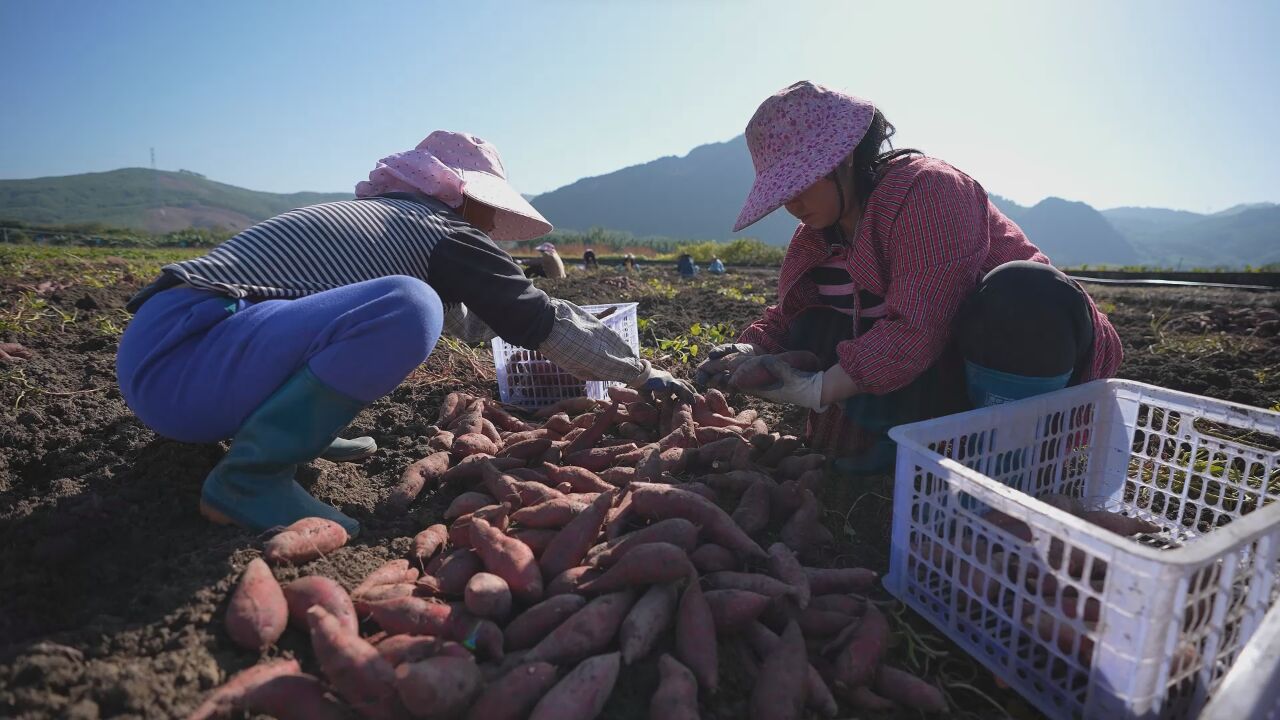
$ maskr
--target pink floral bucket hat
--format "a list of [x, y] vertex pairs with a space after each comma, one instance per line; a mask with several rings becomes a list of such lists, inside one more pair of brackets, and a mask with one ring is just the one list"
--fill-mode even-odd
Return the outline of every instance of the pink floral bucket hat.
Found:
[[762, 103], [747, 125], [746, 138], [756, 173], [756, 179], [733, 229], [739, 231], [766, 216], [833, 171], [861, 140], [869, 128], [875, 109], [870, 101], [850, 95], [807, 81], [800, 81], [781, 90]]
[[488, 234], [495, 241], [513, 241], [533, 239], [547, 234], [554, 228], [509, 182], [496, 146], [473, 135], [446, 131], [434, 131], [413, 150], [394, 154], [379, 160], [368, 179], [356, 184], [355, 195], [362, 198], [390, 192], [413, 192], [435, 197], [455, 209], [462, 207], [464, 196], [495, 208], [495, 228]]

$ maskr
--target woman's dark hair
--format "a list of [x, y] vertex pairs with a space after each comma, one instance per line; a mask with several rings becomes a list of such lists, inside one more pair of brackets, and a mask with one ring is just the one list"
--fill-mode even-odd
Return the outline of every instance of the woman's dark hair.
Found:
[[838, 185], [841, 202], [840, 215], [843, 216], [846, 202], [853, 201], [861, 208], [865, 208], [880, 175], [887, 165], [900, 158], [914, 154], [923, 154], [918, 150], [909, 148], [893, 150], [891, 139], [896, 131], [894, 126], [888, 122], [881, 111], [877, 109], [865, 134], [854, 149], [829, 176]]

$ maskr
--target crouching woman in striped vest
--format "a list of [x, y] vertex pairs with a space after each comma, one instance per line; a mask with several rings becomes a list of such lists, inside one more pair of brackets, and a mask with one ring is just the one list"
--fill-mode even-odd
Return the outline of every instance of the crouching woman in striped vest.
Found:
[[244, 230], [202, 257], [169, 265], [127, 305], [135, 315], [122, 338], [116, 360], [123, 398], [143, 422], [160, 435], [184, 442], [207, 443], [231, 438], [231, 448], [204, 481], [199, 509], [211, 521], [236, 523], [260, 531], [313, 515], [334, 520], [355, 535], [359, 522], [309, 495], [293, 478], [298, 465], [319, 457], [337, 461], [359, 460], [377, 450], [372, 438], [336, 438], [361, 410], [392, 390], [430, 354], [445, 327], [473, 342], [499, 336], [511, 344], [537, 350], [580, 379], [621, 381], [633, 387], [690, 396], [692, 388], [639, 358], [620, 336], [571, 303], [551, 298], [533, 286], [516, 263], [494, 241], [531, 239], [547, 233], [552, 227], [509, 183], [495, 146], [469, 134], [436, 131], [413, 150], [384, 158], [356, 189], [356, 199], [316, 205], [289, 211]]

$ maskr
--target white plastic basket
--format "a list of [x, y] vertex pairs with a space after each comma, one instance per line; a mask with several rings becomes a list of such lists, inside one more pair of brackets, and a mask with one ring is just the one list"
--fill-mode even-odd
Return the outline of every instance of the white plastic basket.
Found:
[[[1280, 414], [1122, 380], [1106, 379], [1021, 401], [894, 428], [889, 434], [898, 442], [891, 565], [885, 584], [890, 591], [930, 621], [1051, 718], [1192, 718], [1203, 706], [1275, 600], [1280, 553], [1280, 459]], [[1036, 498], [1065, 494], [1089, 505], [1155, 522], [1163, 531], [1136, 539], [1114, 534]], [[1015, 535], [1013, 524], [992, 511], [1026, 522]]]
[[[509, 344], [499, 338], [493, 338], [492, 345], [501, 401], [522, 407], [535, 408], [545, 406], [566, 398], [585, 396], [595, 399], [606, 399], [608, 387], [621, 383], [601, 381], [581, 381], [557, 366], [540, 353]], [[639, 343], [636, 302], [580, 306], [584, 310], [596, 315], [613, 307], [613, 312], [600, 321], [618, 334], [635, 350], [639, 352]]]
[[1280, 720], [1280, 605], [1276, 605], [1267, 613], [1262, 622], [1216, 690], [1213, 697], [1197, 720]]

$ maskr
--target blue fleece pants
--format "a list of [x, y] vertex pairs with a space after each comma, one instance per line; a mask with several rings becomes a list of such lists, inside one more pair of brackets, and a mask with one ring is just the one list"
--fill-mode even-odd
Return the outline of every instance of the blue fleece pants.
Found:
[[207, 443], [233, 437], [246, 418], [289, 377], [306, 365], [324, 383], [344, 394], [369, 404], [394, 389], [433, 350], [443, 327], [443, 305], [434, 290], [420, 279], [391, 275], [291, 300], [237, 300], [212, 292], [186, 287], [164, 290], [144, 302], [121, 338], [117, 359], [118, 381], [126, 403], [145, 424], [160, 435], [184, 442]]

